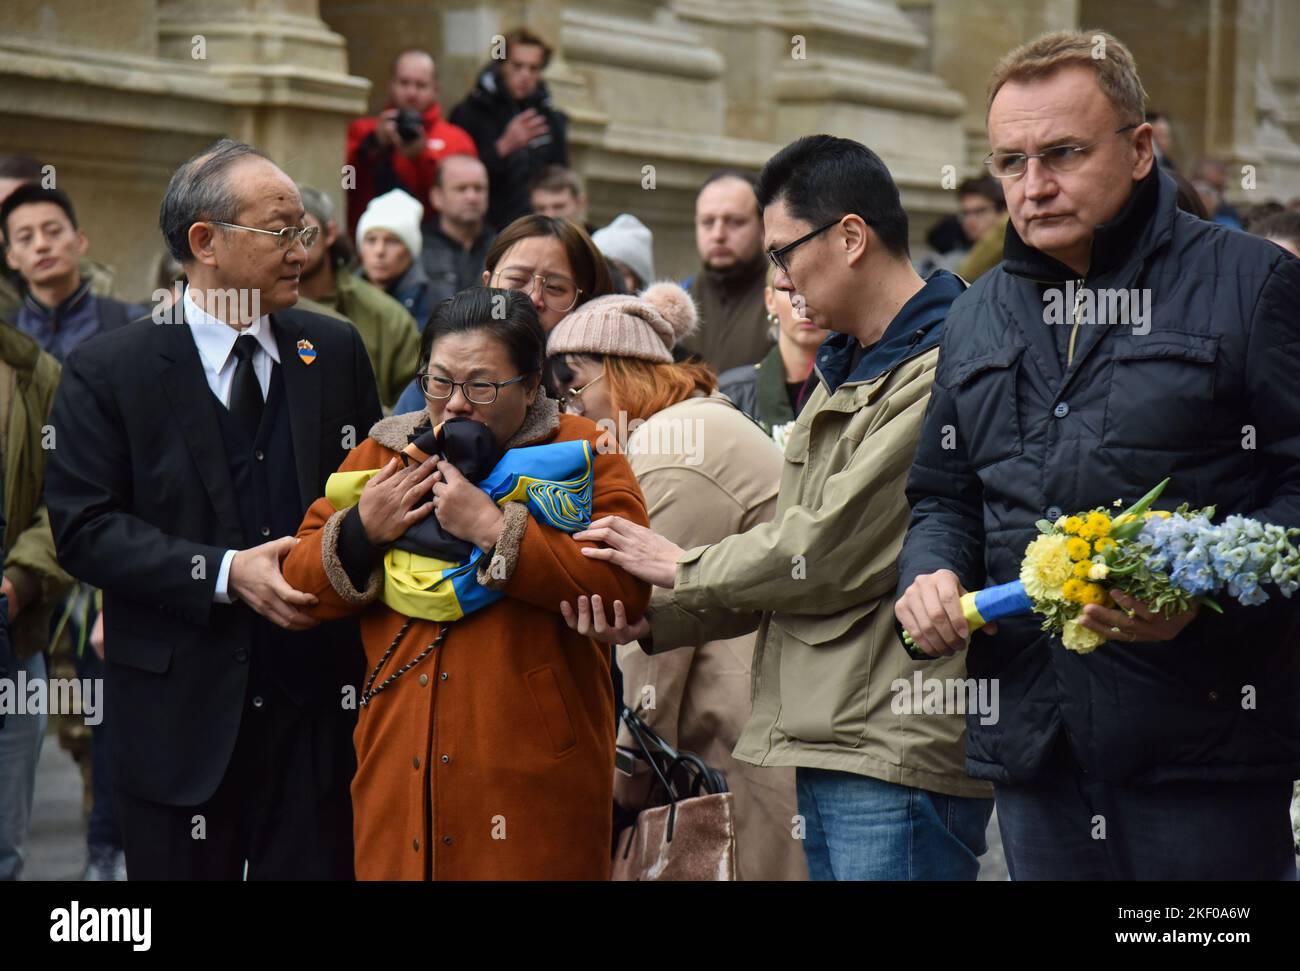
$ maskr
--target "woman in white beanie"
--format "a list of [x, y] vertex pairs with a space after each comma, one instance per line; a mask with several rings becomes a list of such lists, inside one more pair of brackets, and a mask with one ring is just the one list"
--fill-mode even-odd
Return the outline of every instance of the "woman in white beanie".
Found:
[[401, 303], [414, 319], [418, 330], [422, 332], [434, 309], [434, 289], [420, 259], [422, 248], [421, 220], [424, 212], [421, 203], [401, 189], [394, 189], [371, 200], [358, 222], [356, 233], [360, 263], [359, 274]]
[[[699, 325], [692, 298], [678, 285], [660, 281], [637, 297], [618, 295], [591, 300], [563, 318], [548, 336], [547, 350], [555, 380], [570, 411], [585, 415], [606, 430], [610, 445], [625, 453], [644, 495], [652, 529], [685, 547], [714, 542], [773, 518], [782, 456], [762, 430], [717, 391], [717, 378], [705, 364], [673, 362], [672, 348]], [[671, 744], [695, 753], [725, 774], [734, 797], [737, 834], [737, 866], [740, 879], [807, 879], [801, 844], [789, 835], [796, 805], [793, 769], [757, 768], [734, 760], [730, 755], [750, 714], [750, 672], [755, 636], [751, 634], [648, 656], [634, 643], [618, 647], [618, 663], [623, 672], [624, 702]], [[651, 790], [649, 769], [644, 770], [631, 778], [615, 774], [615, 799], [625, 810], [643, 809]], [[562, 609], [571, 627], [579, 620], [567, 603]], [[579, 609], [606, 607], [581, 597]], [[624, 729], [620, 743], [632, 745]]]
[[606, 226], [594, 232], [591, 238], [601, 252], [621, 274], [627, 292], [635, 293], [645, 288], [655, 277], [653, 261], [653, 232], [632, 214], [622, 213], [617, 216]]

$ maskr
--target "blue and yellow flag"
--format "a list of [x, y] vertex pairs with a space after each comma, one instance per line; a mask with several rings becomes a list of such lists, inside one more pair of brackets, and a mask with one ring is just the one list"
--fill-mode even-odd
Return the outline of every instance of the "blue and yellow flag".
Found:
[[[591, 444], [586, 439], [510, 449], [478, 485], [500, 506], [508, 502], [521, 502], [538, 522], [571, 534], [586, 528], [591, 522], [593, 487], [593, 460]], [[481, 586], [475, 577], [487, 554], [476, 548], [468, 559], [458, 563], [420, 555], [392, 547], [385, 553], [382, 601], [402, 615], [441, 622], [454, 621], [502, 598], [504, 593]], [[333, 473], [326, 483], [326, 497], [337, 511], [357, 504], [363, 487], [380, 469]]]

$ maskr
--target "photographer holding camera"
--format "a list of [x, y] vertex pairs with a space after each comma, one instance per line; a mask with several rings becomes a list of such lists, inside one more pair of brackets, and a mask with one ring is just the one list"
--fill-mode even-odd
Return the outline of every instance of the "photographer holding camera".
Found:
[[435, 216], [429, 199], [440, 161], [451, 154], [478, 155], [474, 141], [465, 130], [443, 119], [439, 102], [436, 66], [433, 56], [423, 49], [409, 48], [397, 53], [392, 66], [388, 105], [376, 115], [357, 119], [350, 124], [347, 139], [347, 162], [355, 169], [355, 186], [348, 191], [348, 226], [350, 235], [355, 235], [356, 223], [372, 199], [395, 188], [402, 188], [424, 204], [426, 220]]

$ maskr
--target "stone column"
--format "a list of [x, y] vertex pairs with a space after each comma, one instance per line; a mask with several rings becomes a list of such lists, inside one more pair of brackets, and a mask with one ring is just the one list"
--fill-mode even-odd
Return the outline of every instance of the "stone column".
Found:
[[156, 224], [159, 203], [168, 178], [180, 162], [223, 135], [250, 140], [262, 147], [295, 178], [316, 183], [339, 198], [344, 132], [348, 119], [364, 110], [368, 81], [348, 76], [342, 40], [320, 23], [314, 0], [218, 0], [200, 3], [175, 0], [129, 0], [99, 5], [67, 0], [49, 0], [7, 7], [0, 43], [0, 151], [26, 152], [55, 167], [57, 185], [70, 193], [91, 242], [89, 255], [116, 268], [119, 296], [142, 300], [152, 291], [152, 268], [163, 247]]
[[1073, 26], [1079, 23], [1079, 0], [903, 0], [902, 6], [922, 23], [929, 26], [931, 69], [947, 84], [963, 96], [965, 104], [961, 120], [966, 139], [967, 154], [962, 160], [963, 175], [977, 175], [983, 172], [983, 159], [989, 151], [985, 122], [987, 85], [993, 69], [1000, 58], [1016, 46], [1048, 31]]

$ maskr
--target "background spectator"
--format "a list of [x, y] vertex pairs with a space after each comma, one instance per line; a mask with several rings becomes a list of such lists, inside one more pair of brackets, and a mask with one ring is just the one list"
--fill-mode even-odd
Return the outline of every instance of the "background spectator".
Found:
[[610, 224], [591, 234], [592, 240], [621, 276], [624, 288], [629, 293], [639, 293], [655, 279], [653, 255], [653, 233], [636, 216], [625, 213], [617, 215]]
[[[22, 154], [0, 154], [0, 205], [19, 187], [25, 184], [41, 186], [44, 173], [41, 165], [33, 156]], [[22, 298], [24, 286], [20, 274], [9, 266], [6, 261], [0, 259], [0, 321], [15, 323]], [[112, 268], [84, 257], [78, 261], [82, 279], [90, 281], [91, 292], [97, 295], [113, 296], [115, 276]]]
[[381, 402], [385, 408], [391, 408], [404, 388], [411, 382], [417, 368], [419, 334], [415, 321], [402, 305], [382, 290], [351, 272], [352, 250], [334, 218], [334, 204], [326, 194], [310, 186], [298, 185], [305, 212], [304, 225], [320, 227], [321, 237], [308, 252], [299, 281], [299, 307], [344, 318], [359, 332], [371, 361]]
[[736, 170], [722, 170], [707, 178], [696, 197], [695, 222], [697, 248], [702, 266], [687, 287], [700, 309], [700, 330], [685, 344], [719, 372], [761, 360], [772, 347], [763, 296], [767, 260], [762, 251], [763, 228], [751, 176]]
[[1169, 116], [1163, 112], [1151, 111], [1147, 113], [1147, 120], [1152, 126], [1153, 146], [1158, 164], [1165, 169], [1176, 170], [1177, 166], [1173, 156], [1175, 150], [1175, 136]]
[[435, 306], [433, 289], [420, 260], [422, 250], [421, 209], [419, 202], [402, 190], [396, 189], [372, 200], [358, 222], [357, 237], [361, 273], [365, 279], [382, 289], [400, 303], [414, 319], [418, 329], [423, 330]]
[[769, 267], [764, 294], [767, 317], [777, 335], [775, 345], [761, 362], [730, 369], [719, 376], [719, 389], [781, 445], [789, 424], [800, 414], [816, 384], [813, 373], [817, 350], [830, 332], [795, 311], [787, 291], [774, 289], [775, 267]]
[[5, 256], [9, 267], [21, 276], [26, 294], [17, 315], [16, 326], [61, 362], [76, 345], [101, 332], [118, 328], [132, 318], [145, 314], [144, 308], [126, 305], [112, 298], [92, 293], [90, 281], [82, 277], [80, 263], [89, 243], [85, 233], [79, 228], [71, 201], [62, 191], [25, 183], [11, 192], [0, 207], [0, 226], [6, 245]]
[[964, 232], [972, 242], [969, 250], [957, 264], [956, 273], [970, 283], [1002, 261], [1006, 230], [1008, 219], [1003, 191], [996, 179], [986, 175], [977, 179], [968, 179], [959, 186], [959, 214]]
[[[0, 323], [0, 461], [3, 465], [3, 498], [0, 502], [0, 554], [3, 558], [2, 601], [7, 605], [7, 617], [0, 613], [0, 653], [11, 653], [8, 671], [0, 675], [14, 680], [24, 675], [29, 684], [45, 681], [52, 617], [74, 582], [58, 564], [43, 497], [45, 463], [50, 450], [42, 446], [60, 371], [59, 363], [29, 337], [7, 324]], [[9, 713], [0, 732], [0, 880], [19, 879], [24, 866], [26, 838], [32, 808], [38, 762], [47, 725], [46, 712]], [[102, 709], [102, 692], [95, 695]]]
[[560, 165], [549, 165], [536, 174], [529, 182], [529, 201], [533, 212], [551, 217], [568, 219], [584, 227], [590, 235], [595, 230], [587, 221], [587, 197], [581, 178], [572, 170]]
[[1300, 211], [1282, 210], [1272, 215], [1253, 222], [1249, 230], [1252, 234], [1266, 238], [1277, 244], [1295, 256], [1300, 257]]
[[442, 164], [431, 195], [437, 215], [424, 223], [422, 261], [433, 289], [434, 304], [470, 286], [478, 284], [485, 265], [487, 251], [495, 237], [495, 229], [486, 223], [489, 186], [487, 170], [480, 160], [470, 156], [449, 156]]
[[1205, 157], [1198, 160], [1192, 170], [1190, 180], [1201, 198], [1202, 203], [1209, 215], [1210, 220], [1237, 229], [1242, 229], [1242, 221], [1236, 209], [1225, 199], [1229, 183], [1227, 165], [1222, 159]]
[[451, 120], [469, 132], [489, 172], [490, 186], [489, 224], [502, 228], [529, 210], [528, 187], [532, 176], [550, 164], [567, 165], [567, 117], [553, 105], [541, 75], [553, 52], [541, 37], [524, 27], [506, 34], [506, 59], [490, 64], [479, 73], [474, 89], [452, 112]]
[[355, 168], [355, 186], [348, 191], [348, 223], [354, 237], [358, 219], [373, 197], [401, 187], [426, 206], [426, 219], [434, 216], [429, 197], [440, 161], [450, 154], [476, 154], [474, 143], [466, 131], [442, 118], [434, 57], [423, 49], [409, 48], [399, 52], [393, 60], [388, 103], [378, 115], [353, 120], [347, 134], [347, 163]]

